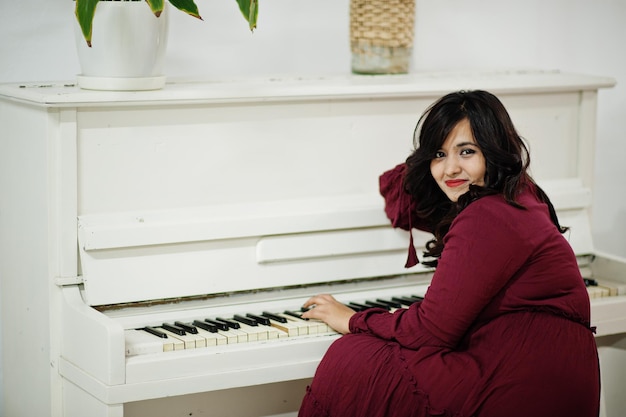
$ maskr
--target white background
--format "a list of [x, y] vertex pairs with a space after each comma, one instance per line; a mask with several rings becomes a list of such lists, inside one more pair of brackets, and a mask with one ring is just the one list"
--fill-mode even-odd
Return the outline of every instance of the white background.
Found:
[[[615, 88], [600, 91], [595, 168], [593, 225], [595, 249], [626, 257], [626, 137], [623, 126], [626, 116], [626, 0], [417, 0], [416, 33], [412, 71], [520, 69], [557, 70], [613, 77], [618, 81]], [[259, 26], [253, 34], [249, 32], [234, 0], [196, 0], [204, 21], [193, 19], [174, 9], [170, 10], [170, 35], [165, 73], [170, 79], [184, 77], [201, 78], [255, 75], [328, 75], [350, 72], [349, 33], [349, 0], [260, 0]], [[0, 82], [53, 81], [73, 81], [80, 70], [75, 50], [73, 4], [71, 0], [0, 0]]]

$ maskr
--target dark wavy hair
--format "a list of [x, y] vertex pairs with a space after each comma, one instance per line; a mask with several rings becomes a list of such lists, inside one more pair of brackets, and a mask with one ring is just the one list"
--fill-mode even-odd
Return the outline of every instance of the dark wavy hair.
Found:
[[[443, 239], [455, 217], [472, 202], [487, 195], [500, 194], [512, 206], [525, 209], [515, 200], [524, 187], [529, 186], [533, 189], [538, 199], [548, 205], [551, 220], [562, 234], [568, 229], [560, 226], [555, 210], [547, 195], [532, 179], [528, 172], [530, 161], [528, 149], [523, 140], [517, 132], [507, 110], [496, 96], [486, 91], [476, 90], [453, 92], [442, 97], [428, 108], [420, 118], [415, 129], [414, 138], [415, 151], [406, 159], [407, 170], [404, 179], [404, 187], [416, 203], [416, 210], [419, 217], [428, 221], [435, 238], [427, 243], [424, 255], [435, 259], [423, 263], [435, 267], [443, 249]], [[459, 197], [456, 203], [449, 200], [433, 178], [430, 169], [431, 162], [455, 126], [464, 119], [468, 120], [474, 137], [486, 160], [486, 171], [483, 186], [470, 185], [469, 191]]]

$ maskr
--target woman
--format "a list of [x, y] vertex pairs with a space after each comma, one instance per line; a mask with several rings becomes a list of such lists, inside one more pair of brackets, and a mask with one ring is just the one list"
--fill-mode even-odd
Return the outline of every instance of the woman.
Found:
[[[356, 313], [327, 294], [314, 296], [305, 303], [305, 317], [321, 319], [345, 336], [335, 342], [323, 358], [303, 401], [299, 416], [367, 416], [591, 417], [599, 414], [600, 383], [597, 350], [590, 323], [590, 303], [575, 257], [549, 199], [528, 174], [529, 154], [501, 101], [485, 90], [449, 93], [431, 106], [418, 121], [419, 145], [406, 162], [381, 176], [381, 191], [387, 204], [385, 209], [394, 226], [409, 230], [414, 226], [434, 233], [434, 239], [427, 244], [425, 255], [436, 268], [430, 286], [423, 300], [393, 313], [377, 308]], [[419, 261], [411, 244], [408, 267]]]

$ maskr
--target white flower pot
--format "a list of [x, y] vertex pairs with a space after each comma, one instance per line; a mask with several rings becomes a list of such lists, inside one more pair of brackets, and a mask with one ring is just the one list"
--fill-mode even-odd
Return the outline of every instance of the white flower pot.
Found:
[[82, 34], [78, 22], [74, 18], [77, 50], [82, 73], [77, 76], [78, 85], [84, 89], [107, 90], [150, 90], [163, 88], [165, 81], [165, 77], [162, 72], [167, 43], [168, 27], [168, 3], [158, 19], [145, 1], [100, 1], [97, 5], [93, 23], [92, 36], [92, 47], [88, 46]]

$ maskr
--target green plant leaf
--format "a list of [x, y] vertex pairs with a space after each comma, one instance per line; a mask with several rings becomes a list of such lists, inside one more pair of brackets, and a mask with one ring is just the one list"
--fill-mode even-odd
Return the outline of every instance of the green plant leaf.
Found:
[[198, 10], [197, 6], [193, 0], [169, 0], [172, 5], [178, 9], [192, 16], [202, 20]]
[[159, 17], [163, 10], [164, 5], [164, 1], [162, 0], [146, 0], [146, 1], [150, 7], [151, 11], [155, 14], [155, 16]]
[[76, 4], [75, 13], [82, 32], [88, 46], [91, 47], [92, 28], [95, 11], [97, 5], [100, 0], [76, 0]]
[[256, 27], [257, 23], [258, 11], [258, 0], [236, 0], [238, 4], [240, 10], [244, 17], [248, 22], [250, 30], [253, 31]]
[[[75, 14], [86, 42], [89, 47], [91, 47], [92, 29], [96, 6], [100, 0], [76, 0]], [[251, 32], [256, 28], [258, 13], [258, 0], [236, 0], [240, 10], [249, 25]], [[194, 0], [168, 0], [174, 7], [192, 16], [202, 20]], [[152, 12], [158, 17], [162, 12], [164, 5], [164, 0], [145, 0], [148, 4]]]

